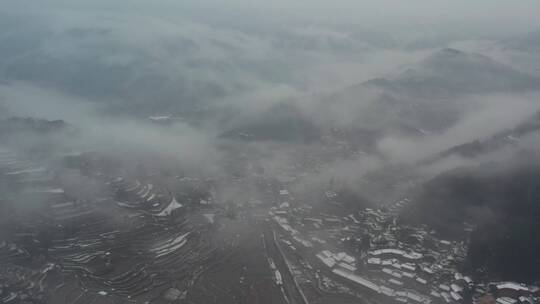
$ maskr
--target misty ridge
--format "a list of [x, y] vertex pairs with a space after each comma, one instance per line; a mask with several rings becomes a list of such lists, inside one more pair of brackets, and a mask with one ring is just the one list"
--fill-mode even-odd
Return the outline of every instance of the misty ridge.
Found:
[[[7, 1], [0, 12], [0, 275], [17, 270], [22, 281], [52, 272], [26, 300], [18, 289], [0, 280], [0, 303], [61, 303], [50, 291], [51, 286], [88, 286], [76, 292], [98, 303], [127, 303], [127, 298], [142, 303], [213, 303], [212, 297], [223, 297], [224, 303], [399, 303], [472, 303], [486, 301], [488, 295], [501, 304], [540, 303], [540, 282], [540, 192], [540, 22], [535, 18], [540, 8], [533, 0], [510, 3], [415, 0], [408, 4], [385, 1], [278, 1], [270, 3], [235, 0], [227, 4], [215, 0], [149, 3], [142, 1], [45, 1], [43, 10], [29, 1]], [[410, 286], [401, 275], [392, 277], [406, 286], [388, 282], [368, 261], [392, 246], [406, 252], [421, 252], [427, 259], [403, 262], [417, 269]], [[248, 278], [268, 261], [274, 282], [267, 295]], [[338, 257], [320, 255], [325, 250], [345, 252], [357, 261], [341, 270]], [[514, 282], [526, 290], [506, 295], [496, 282]], [[338, 265], [313, 273], [313, 258], [326, 268], [330, 258]], [[289, 268], [296, 260], [305, 273], [301, 280]], [[64, 252], [69, 240], [76, 240], [79, 252]], [[63, 302], [82, 303], [83, 296], [71, 299], [67, 291]], [[302, 241], [308, 234], [320, 253]], [[278, 244], [297, 250], [288, 257]], [[377, 297], [363, 292], [366, 287], [377, 290]], [[426, 268], [441, 272], [437, 275], [421, 273]], [[419, 297], [398, 294], [402, 289]], [[369, 216], [376, 216], [379, 223], [371, 224]], [[252, 257], [243, 261], [239, 252]], [[443, 246], [454, 241], [452, 250]]]

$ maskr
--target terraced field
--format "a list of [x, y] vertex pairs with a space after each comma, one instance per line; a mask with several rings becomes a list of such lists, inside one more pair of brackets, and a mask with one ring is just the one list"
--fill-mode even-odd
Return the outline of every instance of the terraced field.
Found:
[[[91, 200], [76, 199], [63, 189], [55, 173], [33, 162], [18, 159], [13, 153], [3, 151], [0, 156], [1, 215], [8, 218], [2, 228], [0, 247], [0, 264], [7, 279], [1, 281], [0, 300], [4, 303], [18, 303], [23, 300], [32, 303], [162, 303], [175, 302], [198, 303], [281, 303], [283, 299], [280, 290], [267, 266], [260, 234], [252, 232], [247, 218], [231, 219], [223, 216], [224, 210], [210, 205], [194, 206], [183, 197], [178, 197], [170, 190], [147, 181], [129, 180], [123, 177], [99, 175], [104, 191]], [[257, 254], [246, 255], [249, 251]]]

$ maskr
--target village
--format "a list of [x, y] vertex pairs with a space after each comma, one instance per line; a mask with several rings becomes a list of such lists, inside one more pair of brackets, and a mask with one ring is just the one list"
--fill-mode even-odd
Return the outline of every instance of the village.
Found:
[[[460, 272], [461, 265], [467, 253], [467, 241], [451, 241], [438, 238], [435, 232], [423, 227], [413, 227], [399, 224], [397, 218], [400, 208], [409, 203], [411, 199], [405, 198], [378, 208], [366, 208], [356, 213], [342, 216], [315, 211], [311, 205], [299, 203], [287, 189], [280, 190], [283, 202], [274, 207], [269, 213], [282, 238], [283, 247], [290, 252], [291, 261], [296, 261], [299, 276], [316, 278], [318, 287], [328, 292], [349, 293], [376, 302], [387, 303], [391, 301], [395, 303], [479, 303], [488, 299], [499, 304], [528, 303], [539, 303], [540, 287], [513, 282], [475, 282], [471, 276]], [[337, 193], [328, 189], [325, 193], [327, 204], [336, 204]]]

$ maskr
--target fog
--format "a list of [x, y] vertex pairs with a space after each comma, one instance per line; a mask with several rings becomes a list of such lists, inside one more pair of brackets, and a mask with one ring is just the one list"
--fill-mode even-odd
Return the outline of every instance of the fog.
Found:
[[[347, 24], [357, 24], [368, 27], [379, 28], [395, 28], [399, 26], [407, 25], [412, 27], [429, 25], [434, 26], [436, 30], [454, 28], [456, 32], [465, 27], [474, 31], [484, 31], [489, 30], [507, 33], [519, 30], [526, 30], [539, 24], [534, 21], [539, 4], [531, 0], [524, 0], [512, 3], [508, 2], [483, 0], [470, 3], [463, 0], [457, 1], [439, 0], [435, 1], [417, 0], [406, 2], [363, 0], [364, 1], [341, 0], [330, 3], [326, 1], [256, 1], [236, 0], [225, 3], [215, 0], [178, 2], [165, 0], [159, 1], [159, 5], [150, 4], [144, 1], [54, 1], [47, 1], [46, 10], [87, 11], [107, 11], [125, 13], [160, 15], [173, 18], [179, 15], [202, 19], [208, 22], [247, 25], [255, 23], [255, 27], [291, 21], [325, 23], [340, 25]], [[34, 1], [6, 1], [8, 8], [14, 10], [27, 10], [36, 9]], [[382, 21], [381, 16], [387, 17]]]
[[[148, 303], [214, 303], [257, 303], [260, 299], [287, 304], [364, 302], [365, 283], [347, 284], [336, 270], [363, 277], [374, 285], [386, 286], [382, 265], [393, 265], [391, 276], [404, 281], [390, 285], [419, 303], [457, 294], [480, 303], [478, 290], [493, 292], [491, 282], [538, 282], [540, 247], [538, 233], [540, 186], [540, 40], [540, 3], [536, 0], [503, 1], [489, 0], [309, 0], [183, 0], [70, 0], [4, 0], [0, 6], [0, 277], [0, 300], [37, 302]], [[379, 260], [378, 267], [368, 262], [383, 248], [400, 249]], [[323, 249], [341, 253], [330, 267]], [[376, 297], [395, 293], [378, 288]], [[409, 296], [416, 288], [423, 301]], [[386, 297], [374, 301], [391, 304]]]
[[[224, 4], [217, 1], [160, 1], [159, 5], [138, 1], [49, 1], [38, 6], [31, 1], [6, 1], [2, 8], [0, 60], [0, 99], [3, 115], [63, 120], [79, 129], [81, 135], [73, 143], [83, 149], [137, 150], [166, 157], [172, 156], [181, 164], [213, 168], [204, 171], [217, 173], [226, 154], [220, 146], [225, 143], [266, 152], [258, 160], [266, 168], [288, 168], [300, 159], [296, 151], [305, 150], [323, 162], [314, 175], [342, 176], [346, 180], [355, 180], [366, 162], [371, 171], [387, 164], [412, 164], [458, 145], [487, 138], [521, 123], [538, 110], [537, 81], [517, 58], [524, 51], [508, 43], [527, 35], [540, 25], [535, 15], [540, 8], [535, 1], [504, 2], [482, 1], [412, 1], [396, 3], [392, 1], [293, 1], [251, 2], [237, 0]], [[290, 121], [303, 125], [301, 130], [285, 143], [273, 134], [244, 143], [223, 135], [266, 128], [265, 133], [284, 132], [273, 127]], [[329, 143], [320, 140], [336, 128], [369, 135], [346, 139], [350, 155], [342, 156], [330, 151], [340, 140]], [[472, 77], [461, 62], [440, 57], [448, 55], [439, 50], [451, 46], [463, 52], [463, 60], [485, 69]], [[163, 127], [148, 121], [149, 116], [169, 116], [177, 118], [173, 124]], [[457, 92], [451, 85], [464, 86], [454, 79], [467, 79], [473, 88]], [[387, 79], [389, 84], [371, 86], [371, 79]], [[417, 85], [430, 92], [417, 95]], [[507, 81], [519, 78], [515, 84], [506, 86]], [[495, 74], [502, 74], [500, 79], [489, 79]], [[475, 53], [491, 57], [492, 62]]]

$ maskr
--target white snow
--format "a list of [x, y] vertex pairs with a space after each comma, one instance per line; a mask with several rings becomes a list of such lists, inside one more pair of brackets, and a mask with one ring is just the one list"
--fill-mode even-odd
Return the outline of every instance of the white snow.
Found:
[[183, 207], [183, 205], [178, 202], [174, 196], [172, 200], [169, 204], [169, 205], [158, 214], [155, 215], [158, 216], [166, 216], [170, 215], [173, 211], [179, 208]]
[[156, 253], [156, 258], [158, 258], [165, 255], [175, 251], [180, 248], [187, 242], [186, 238], [190, 233], [188, 232], [171, 240], [167, 241], [163, 244], [157, 247], [152, 249], [152, 251]]

